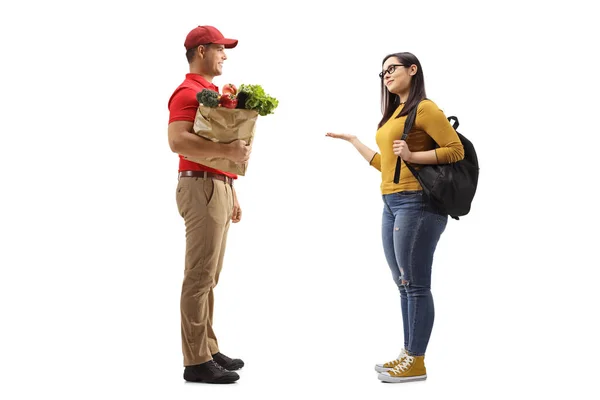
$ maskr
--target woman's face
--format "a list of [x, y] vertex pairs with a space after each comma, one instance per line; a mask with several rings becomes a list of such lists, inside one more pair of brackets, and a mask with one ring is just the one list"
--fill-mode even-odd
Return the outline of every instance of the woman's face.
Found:
[[406, 91], [410, 87], [411, 77], [415, 73], [411, 73], [412, 68], [408, 68], [411, 66], [404, 66], [397, 57], [389, 57], [384, 63], [382, 73], [382, 78], [388, 91], [395, 94], [399, 94]]

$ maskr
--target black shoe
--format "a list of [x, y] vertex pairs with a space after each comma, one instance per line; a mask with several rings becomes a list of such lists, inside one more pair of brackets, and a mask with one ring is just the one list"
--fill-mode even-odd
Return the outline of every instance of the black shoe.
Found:
[[240, 359], [232, 359], [219, 352], [212, 355], [214, 362], [215, 361], [220, 365], [228, 370], [233, 371], [241, 369], [244, 365], [244, 362]]
[[231, 383], [236, 381], [239, 379], [239, 375], [235, 372], [229, 371], [218, 364], [213, 360], [211, 360], [202, 364], [190, 366], [186, 366], [184, 372], [184, 380], [191, 382], [218, 383], [218, 384], [225, 383]]

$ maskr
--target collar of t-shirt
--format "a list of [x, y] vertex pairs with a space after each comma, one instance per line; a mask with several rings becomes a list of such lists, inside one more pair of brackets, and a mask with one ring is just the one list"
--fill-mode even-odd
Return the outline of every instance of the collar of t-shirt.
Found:
[[190, 73], [186, 74], [186, 79], [188, 79], [194, 81], [198, 83], [203, 87], [206, 88], [219, 92], [219, 90], [217, 86], [207, 80], [202, 76], [198, 74], [194, 73]]

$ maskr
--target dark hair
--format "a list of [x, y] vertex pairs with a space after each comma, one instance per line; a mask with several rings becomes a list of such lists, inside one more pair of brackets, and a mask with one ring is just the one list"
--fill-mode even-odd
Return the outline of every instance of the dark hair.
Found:
[[[399, 59], [400, 63], [409, 68], [413, 64], [417, 66], [417, 72], [411, 79], [410, 92], [403, 108], [398, 117], [407, 115], [418, 105], [420, 101], [426, 99], [423, 70], [419, 61], [412, 53], [407, 52], [388, 54], [383, 60], [382, 65], [391, 57], [395, 57]], [[389, 92], [386, 88], [383, 77], [381, 80], [381, 107], [383, 116], [377, 127], [379, 128], [387, 122], [400, 104], [400, 99], [398, 95]]]
[[186, 56], [188, 63], [191, 63], [198, 48], [198, 46], [191, 48], [186, 51]]

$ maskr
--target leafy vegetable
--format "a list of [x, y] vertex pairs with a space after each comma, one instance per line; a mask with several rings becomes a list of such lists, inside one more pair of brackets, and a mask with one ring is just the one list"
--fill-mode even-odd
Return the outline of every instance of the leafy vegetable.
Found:
[[259, 85], [255, 85], [241, 84], [237, 95], [238, 99], [238, 108], [242, 108], [256, 110], [262, 117], [272, 113], [274, 109], [278, 106], [278, 100], [266, 94], [263, 88]]
[[199, 103], [205, 105], [203, 106], [212, 107], [217, 107], [219, 104], [219, 97], [220, 97], [218, 93], [212, 90], [207, 89], [203, 89], [201, 92], [197, 93], [197, 99]]

